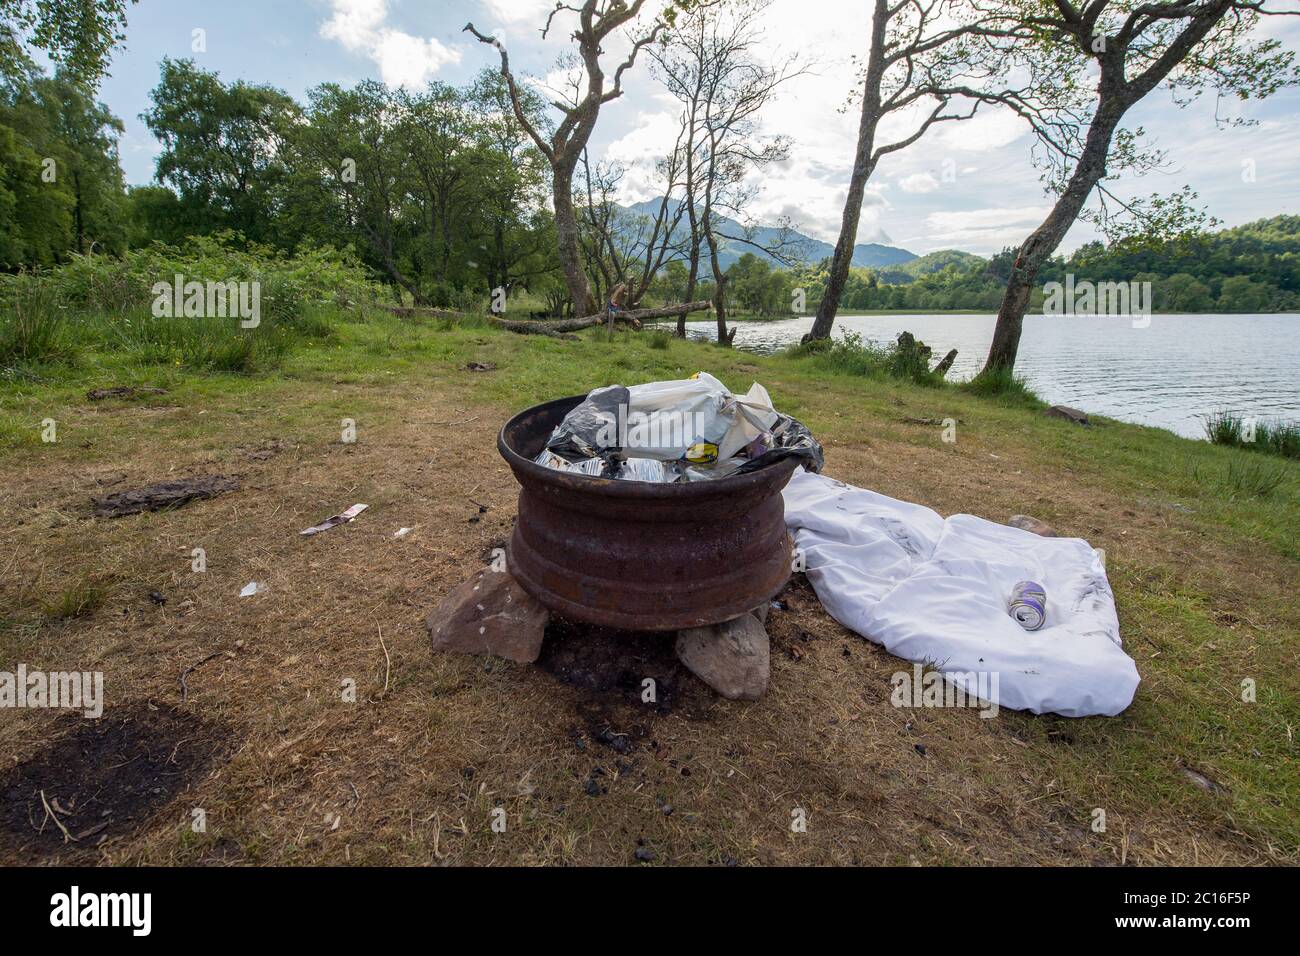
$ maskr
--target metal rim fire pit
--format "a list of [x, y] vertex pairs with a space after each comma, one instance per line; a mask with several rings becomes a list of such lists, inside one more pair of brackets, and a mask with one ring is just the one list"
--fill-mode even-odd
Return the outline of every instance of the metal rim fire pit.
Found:
[[533, 461], [564, 416], [586, 398], [580, 395], [535, 406], [512, 418], [501, 430], [497, 446], [521, 485], [517, 520], [507, 553], [508, 569], [522, 587], [551, 610], [573, 621], [637, 631], [670, 631], [723, 623], [767, 602], [783, 588], [791, 576], [791, 544], [786, 530], [781, 493], [799, 462], [788, 459], [748, 474], [701, 482], [666, 484], [602, 479], [547, 468]]

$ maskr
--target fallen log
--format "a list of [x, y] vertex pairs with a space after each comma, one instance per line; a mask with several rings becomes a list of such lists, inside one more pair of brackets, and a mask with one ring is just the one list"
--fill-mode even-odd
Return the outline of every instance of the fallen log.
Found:
[[[538, 334], [558, 337], [580, 330], [605, 324], [609, 318], [607, 312], [585, 317], [548, 321], [519, 321], [492, 317], [492, 322], [499, 327], [518, 334]], [[639, 330], [642, 321], [675, 317], [684, 313], [707, 311], [711, 306], [711, 301], [704, 300], [662, 308], [623, 311], [615, 314], [615, 321], [631, 325]]]
[[465, 313], [451, 310], [420, 306], [397, 306], [382, 304], [379, 307], [401, 318], [410, 318], [421, 317], [445, 319], [464, 319], [470, 317]]
[[95, 517], [116, 517], [179, 507], [192, 501], [210, 499], [228, 492], [240, 490], [241, 486], [239, 479], [222, 475], [211, 475], [199, 477], [166, 481], [135, 489], [92, 498]]

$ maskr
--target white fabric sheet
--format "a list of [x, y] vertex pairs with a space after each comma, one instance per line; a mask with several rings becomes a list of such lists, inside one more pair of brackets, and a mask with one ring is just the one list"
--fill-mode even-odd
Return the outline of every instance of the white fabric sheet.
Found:
[[[969, 675], [980, 672], [998, 675], [999, 706], [1074, 717], [1118, 714], [1130, 704], [1140, 680], [1134, 662], [1122, 648], [1113, 595], [1098, 553], [1081, 539], [1047, 538], [965, 514], [944, 518], [928, 508], [894, 499], [798, 469], [784, 492], [786, 521], [797, 548], [803, 551], [807, 574], [826, 610], [841, 624], [909, 661], [934, 665], [950, 681], [975, 693]], [[1041, 630], [1027, 633], [1007, 612], [1014, 585], [1027, 579], [1043, 584], [1047, 594], [1047, 622]]]

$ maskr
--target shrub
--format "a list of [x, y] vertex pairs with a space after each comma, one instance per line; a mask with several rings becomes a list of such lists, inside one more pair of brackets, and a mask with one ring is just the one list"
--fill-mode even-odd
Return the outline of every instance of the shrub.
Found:
[[71, 309], [122, 312], [154, 303], [153, 286], [159, 282], [172, 283], [179, 274], [187, 281], [259, 281], [263, 315], [274, 321], [290, 321], [310, 306], [358, 304], [373, 301], [377, 292], [364, 267], [350, 250], [338, 251], [328, 247], [305, 247], [290, 255], [280, 254], [268, 248], [244, 242], [238, 234], [226, 233], [188, 238], [177, 247], [157, 243], [127, 252], [122, 258], [99, 255], [74, 255], [68, 262], [46, 273], [58, 302]]
[[943, 381], [929, 370], [926, 356], [918, 344], [905, 337], [901, 343], [882, 345], [865, 340], [858, 332], [845, 331], [839, 339], [816, 340], [790, 347], [786, 354], [792, 357], [808, 359], [829, 372], [871, 378], [890, 378], [901, 379], [924, 385], [938, 385]]
[[67, 310], [60, 307], [50, 283], [41, 276], [29, 274], [7, 277], [0, 291], [0, 368], [11, 369], [17, 367], [66, 361], [75, 357], [75, 349], [71, 343], [67, 326]]
[[1300, 423], [1275, 420], [1250, 422], [1246, 417], [1227, 411], [1219, 411], [1206, 416], [1205, 430], [1208, 440], [1214, 444], [1246, 449], [1300, 460]]

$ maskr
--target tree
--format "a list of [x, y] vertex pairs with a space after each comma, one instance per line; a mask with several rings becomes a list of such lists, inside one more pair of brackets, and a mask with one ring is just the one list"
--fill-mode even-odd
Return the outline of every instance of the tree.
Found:
[[467, 211], [467, 197], [474, 183], [476, 139], [480, 134], [475, 117], [471, 115], [467, 95], [444, 83], [432, 82], [423, 92], [412, 94], [400, 89], [395, 94], [395, 105], [401, 115], [399, 129], [418, 184], [416, 199], [422, 208], [437, 279], [445, 288], [450, 281], [453, 235], [458, 225], [463, 226]]
[[116, 148], [123, 124], [102, 104], [96, 103], [86, 87], [60, 73], [51, 78], [32, 75], [26, 84], [0, 88], [0, 264], [8, 268], [53, 264], [72, 252], [120, 252], [125, 244], [123, 179]]
[[751, 252], [745, 252], [728, 270], [728, 282], [735, 303], [742, 309], [750, 314], [767, 317], [779, 314], [788, 309], [793, 286], [790, 272], [774, 268], [768, 261]]
[[582, 0], [579, 7], [557, 2], [541, 32], [545, 39], [559, 15], [576, 15], [577, 25], [571, 36], [577, 50], [576, 69], [581, 73], [572, 98], [558, 97], [550, 104], [561, 113], [562, 120], [550, 131], [538, 126], [526, 111], [518, 82], [511, 68], [507, 50], [500, 41], [477, 30], [471, 21], [464, 29], [483, 43], [495, 47], [500, 55], [500, 70], [508, 88], [516, 118], [549, 162], [552, 173], [552, 195], [559, 255], [575, 315], [592, 314], [598, 309], [582, 262], [578, 222], [573, 200], [575, 170], [595, 128], [601, 107], [622, 96], [624, 76], [635, 64], [641, 50], [655, 42], [675, 16], [676, 7], [686, 5], [686, 0], [674, 0], [648, 31], [629, 37], [630, 50], [616, 68], [611, 81], [602, 62], [603, 46], [625, 28], [636, 23], [647, 0]]
[[[980, 105], [979, 97], [966, 97], [966, 91], [1002, 73], [1005, 57], [998, 49], [980, 41], [997, 36], [1015, 35], [1015, 24], [978, 14], [965, 0], [873, 0], [873, 14], [864, 69], [861, 73], [861, 107], [854, 162], [839, 235], [829, 273], [828, 284], [813, 325], [804, 341], [829, 338], [850, 273], [866, 187], [882, 157], [917, 143], [935, 124], [972, 118]], [[890, 115], [920, 113], [905, 135], [885, 143], [877, 143], [881, 123]], [[969, 99], [969, 109], [952, 110], [952, 103]]]
[[[764, 166], [787, 158], [790, 144], [786, 137], [761, 137], [757, 130], [757, 116], [785, 83], [804, 72], [794, 56], [773, 64], [761, 62], [755, 50], [763, 36], [758, 20], [770, 4], [767, 0], [751, 0], [696, 8], [677, 18], [662, 49], [653, 52], [657, 72], [669, 92], [682, 104], [681, 167], [690, 229], [688, 298], [694, 293], [702, 247], [708, 250], [713, 282], [713, 299], [718, 342], [729, 345], [734, 333], [727, 329], [727, 275], [721, 264], [722, 242], [754, 246], [780, 258], [789, 239], [787, 229], [772, 246], [758, 247], [749, 234], [726, 234], [721, 230], [728, 213], [741, 220], [758, 187], [750, 174]], [[684, 316], [679, 316], [678, 333], [684, 334]]]
[[677, 148], [656, 164], [660, 182], [659, 195], [648, 214], [624, 208], [617, 200], [626, 171], [622, 164], [607, 162], [591, 165], [585, 153], [579, 167], [580, 183], [575, 198], [581, 209], [580, 239], [586, 258], [589, 275], [602, 299], [618, 284], [627, 289], [625, 305], [633, 309], [648, 292], [660, 270], [683, 255], [680, 227], [685, 205], [676, 200], [682, 151]]
[[[503, 289], [508, 292], [517, 284], [528, 284], [555, 269], [553, 221], [543, 208], [547, 162], [513, 114], [511, 98], [502, 75], [493, 69], [484, 69], [468, 95], [478, 116], [484, 147], [477, 158], [479, 176], [476, 207], [481, 218], [479, 252], [487, 290]], [[537, 128], [545, 128], [544, 103], [531, 89], [519, 90], [521, 105]]]
[[366, 80], [349, 90], [329, 82], [311, 90], [304, 123], [295, 128], [291, 141], [297, 173], [312, 183], [329, 202], [319, 205], [317, 215], [341, 229], [361, 237], [370, 262], [397, 285], [406, 290], [418, 306], [428, 304], [428, 298], [410, 273], [410, 258], [401, 251], [413, 232], [405, 207], [413, 189], [412, 178], [400, 128], [402, 118], [394, 93], [378, 81]]
[[1258, 282], [1245, 275], [1227, 278], [1222, 283], [1218, 305], [1221, 311], [1233, 313], [1248, 313], [1269, 311], [1272, 306], [1272, 288], [1266, 283]]
[[34, 130], [30, 124], [31, 112], [16, 108], [16, 104], [0, 104], [0, 267], [13, 270], [25, 266], [54, 264], [67, 248], [67, 237], [71, 224], [72, 198], [64, 186], [44, 181], [43, 177], [51, 168], [45, 162], [52, 157], [39, 147], [42, 129]]
[[[1205, 217], [1189, 209], [1190, 192], [1145, 202], [1122, 202], [1101, 184], [1123, 169], [1142, 171], [1158, 165], [1160, 156], [1138, 145], [1142, 130], [1123, 130], [1124, 117], [1133, 106], [1162, 85], [1170, 90], [1176, 103], [1184, 105], [1208, 89], [1243, 100], [1268, 96], [1284, 86], [1300, 82], [1291, 52], [1282, 50], [1277, 40], [1250, 41], [1250, 36], [1261, 16], [1297, 15], [1268, 8], [1266, 0], [982, 0], [975, 0], [986, 14], [1014, 19], [1032, 32], [1032, 42], [1008, 47], [1034, 75], [1033, 93], [1011, 92], [994, 98], [1027, 119], [1044, 151], [1049, 188], [1058, 198], [1045, 219], [1019, 248], [1001, 303], [985, 372], [1007, 372], [1015, 367], [1023, 320], [1038, 275], [1097, 188], [1104, 204], [1094, 216], [1103, 226], [1127, 215], [1153, 237], [1184, 235], [1199, 229]], [[1109, 198], [1118, 209], [1104, 205]]]
[[124, 131], [123, 123], [103, 104], [95, 102], [82, 85], [75, 84], [61, 74], [38, 83], [38, 93], [45, 103], [67, 185], [72, 197], [72, 225], [71, 248], [82, 255], [97, 247], [100, 252], [120, 252], [124, 249], [125, 231], [121, 218], [124, 198], [124, 181], [118, 155], [118, 141]]
[[1213, 304], [1210, 288], [1187, 273], [1175, 273], [1160, 283], [1158, 300], [1162, 311], [1171, 312], [1199, 312], [1208, 310]]
[[31, 66], [30, 50], [38, 50], [46, 54], [68, 81], [90, 88], [95, 87], [105, 71], [113, 46], [123, 40], [128, 0], [0, 0], [0, 77], [10, 80], [19, 76]]
[[151, 92], [153, 106], [141, 116], [164, 147], [156, 162], [156, 180], [177, 190], [192, 232], [234, 230], [255, 241], [268, 240], [277, 217], [276, 194], [285, 172], [282, 154], [284, 141], [299, 117], [299, 108], [292, 98], [278, 89], [236, 81], [228, 86], [215, 74], [197, 68], [192, 60], [162, 59], [160, 83]]

